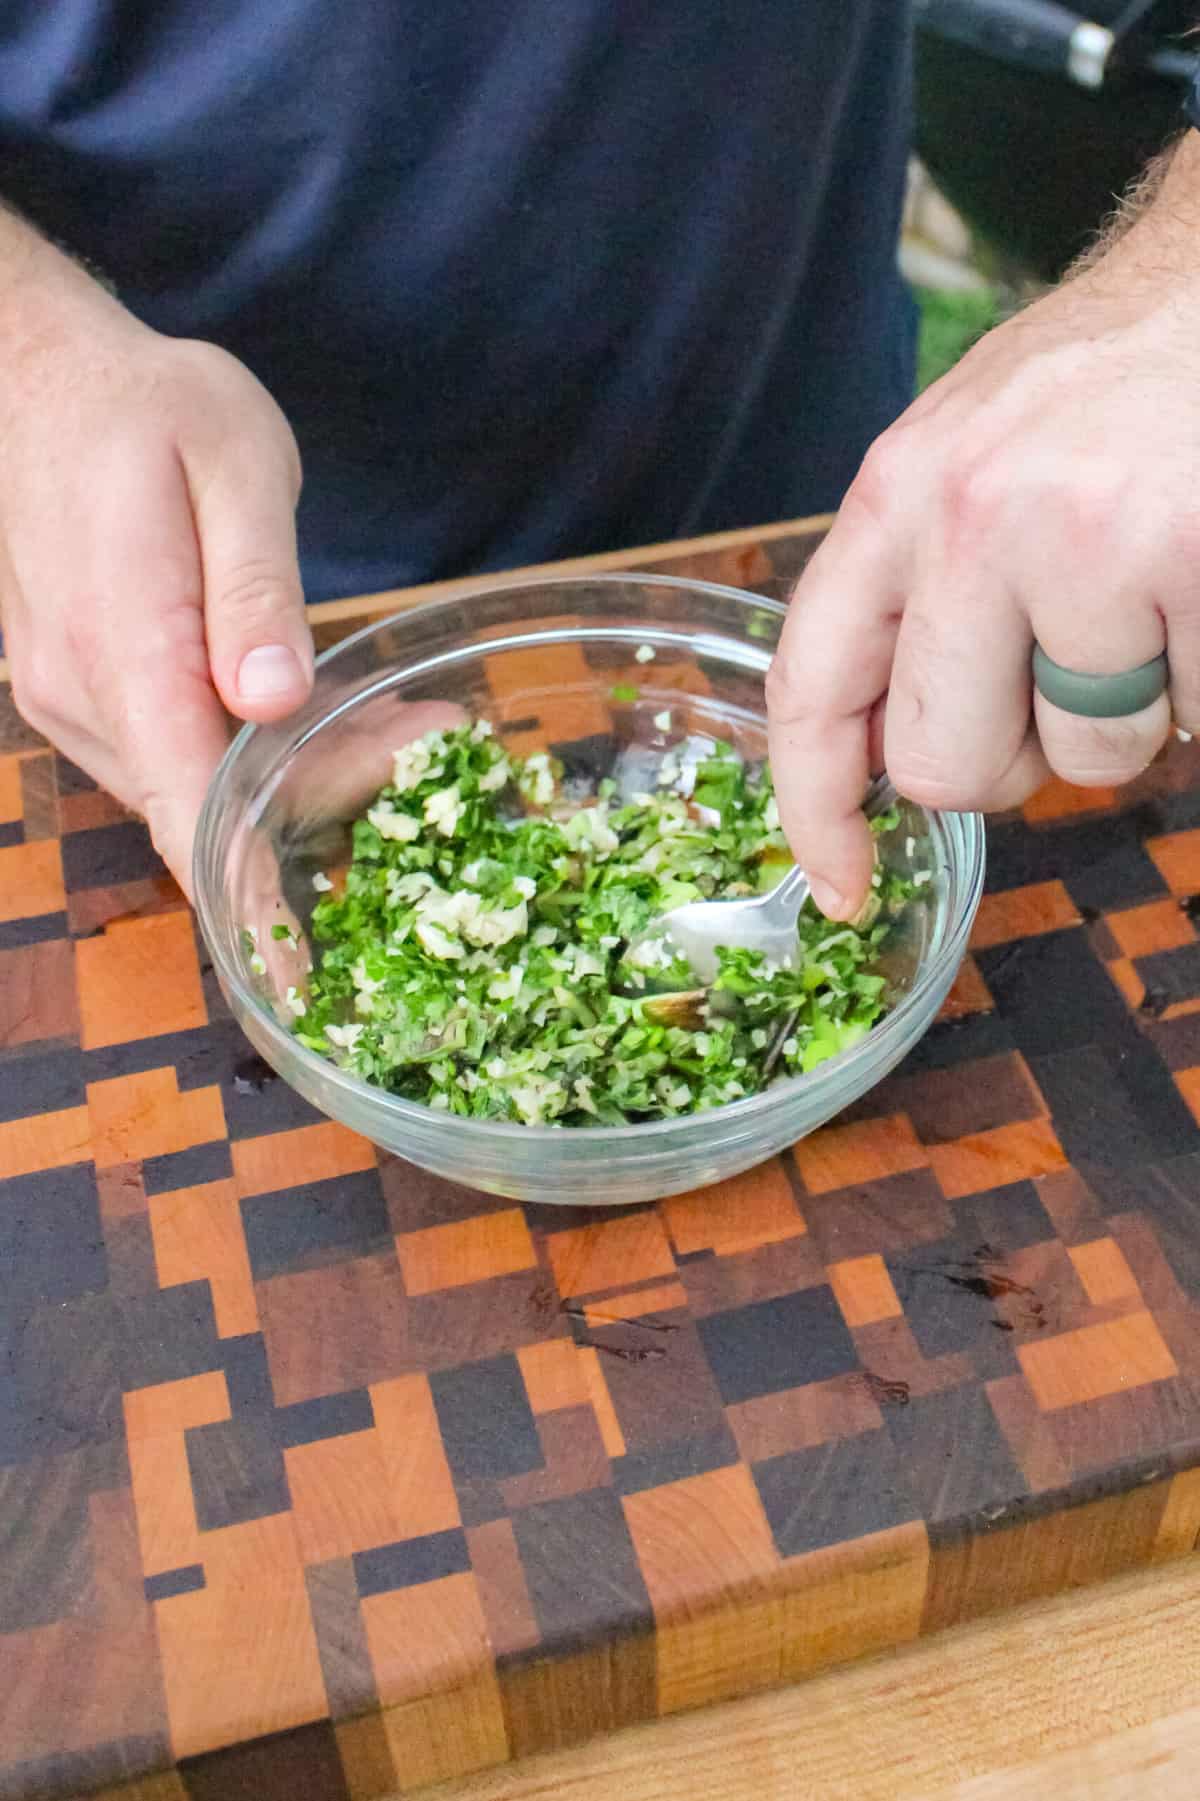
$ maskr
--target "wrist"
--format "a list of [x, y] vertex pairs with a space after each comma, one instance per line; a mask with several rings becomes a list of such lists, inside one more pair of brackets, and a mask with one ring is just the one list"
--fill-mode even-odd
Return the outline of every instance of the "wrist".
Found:
[[76, 260], [41, 236], [36, 229], [8, 210], [0, 206], [0, 341], [3, 345], [3, 365], [13, 371], [43, 366], [49, 358], [59, 358], [75, 344], [93, 344], [98, 330], [136, 324], [107, 287], [99, 282]]

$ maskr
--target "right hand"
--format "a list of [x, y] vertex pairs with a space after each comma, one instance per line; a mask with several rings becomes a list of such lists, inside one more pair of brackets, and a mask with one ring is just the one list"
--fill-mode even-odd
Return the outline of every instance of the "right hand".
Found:
[[0, 605], [16, 703], [27, 720], [125, 805], [145, 818], [161, 856], [190, 895], [192, 837], [209, 778], [229, 739], [227, 716], [267, 723], [294, 711], [311, 690], [313, 655], [298, 571], [294, 517], [300, 482], [299, 456], [288, 424], [267, 391], [236, 359], [209, 344], [165, 338], [143, 325], [64, 257], [38, 241], [0, 297], [6, 348], [0, 371]]

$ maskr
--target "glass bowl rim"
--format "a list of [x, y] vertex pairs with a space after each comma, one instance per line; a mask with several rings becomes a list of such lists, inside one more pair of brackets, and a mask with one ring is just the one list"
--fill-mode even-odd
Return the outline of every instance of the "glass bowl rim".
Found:
[[[963, 890], [936, 954], [922, 962], [913, 988], [862, 1040], [811, 1072], [779, 1080], [762, 1092], [703, 1111], [619, 1126], [561, 1127], [464, 1117], [403, 1099], [352, 1075], [304, 1045], [284, 1027], [243, 976], [216, 922], [208, 853], [222, 824], [219, 814], [225, 780], [255, 733], [287, 729], [286, 719], [272, 726], [243, 725], [228, 747], [209, 784], [197, 827], [193, 863], [196, 914], [223, 987], [266, 1035], [270, 1044], [353, 1104], [427, 1131], [443, 1123], [476, 1139], [559, 1145], [578, 1137], [588, 1145], [646, 1145], [715, 1124], [749, 1125], [803, 1095], [831, 1099], [830, 1115], [839, 1107], [835, 1091], [848, 1069], [882, 1062], [947, 966], [958, 969], [985, 880], [984, 818], [978, 812], [948, 813], [922, 808], [932, 822], [958, 820], [964, 832], [963, 867], [955, 872]], [[314, 669], [320, 671], [382, 631], [447, 610], [467, 600], [541, 588], [560, 590], [597, 586], [653, 586], [718, 595], [744, 609], [787, 617], [787, 604], [774, 598], [695, 578], [628, 571], [603, 571], [592, 574], [519, 576], [471, 585], [370, 621], [317, 656]], [[376, 690], [374, 685], [351, 696], [351, 708]], [[504, 640], [481, 640], [480, 651], [503, 648]], [[315, 735], [327, 718], [306, 729], [300, 743]], [[771, 655], [764, 651], [757, 654], [764, 675]], [[577, 628], [563, 627], [562, 637], [577, 636]]]

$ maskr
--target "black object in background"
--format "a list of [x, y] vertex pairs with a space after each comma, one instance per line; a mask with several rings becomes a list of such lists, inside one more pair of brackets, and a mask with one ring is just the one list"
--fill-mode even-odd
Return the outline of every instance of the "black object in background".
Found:
[[916, 0], [917, 152], [948, 199], [1002, 254], [1039, 279], [1054, 280], [1086, 246], [1120, 195], [1146, 164], [1183, 126], [1182, 100], [1200, 53], [1200, 39], [1186, 35], [1199, 23], [1195, 0], [1092, 0], [1086, 12], [1050, 0]]

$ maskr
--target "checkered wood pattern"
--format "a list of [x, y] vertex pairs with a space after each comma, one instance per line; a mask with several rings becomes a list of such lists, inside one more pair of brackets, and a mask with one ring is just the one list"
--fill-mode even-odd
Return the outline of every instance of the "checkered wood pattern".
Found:
[[[128, 1797], [368, 1801], [613, 1727], [785, 1680], [998, 1606], [1194, 1548], [1200, 1520], [1200, 765], [1182, 745], [1123, 798], [1052, 789], [992, 830], [990, 880], [973, 948], [942, 1019], [907, 1065], [832, 1126], [761, 1169], [706, 1192], [606, 1214], [520, 1207], [427, 1177], [317, 1116], [253, 1057], [230, 1021], [188, 915], [137, 823], [29, 733], [0, 694], [0, 1798], [128, 1792]], [[798, 554], [791, 541], [695, 571], [769, 586]]]

